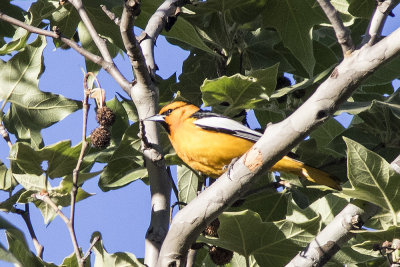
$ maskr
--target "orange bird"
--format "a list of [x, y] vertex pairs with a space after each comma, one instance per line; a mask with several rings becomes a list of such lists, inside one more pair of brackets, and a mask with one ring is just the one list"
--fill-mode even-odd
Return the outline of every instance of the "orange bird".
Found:
[[[236, 121], [224, 116], [214, 113], [200, 110], [200, 108], [192, 104], [181, 101], [176, 101], [165, 106], [160, 110], [159, 114], [145, 119], [148, 121], [155, 121], [161, 123], [167, 132], [171, 143], [177, 154], [183, 161], [193, 169], [198, 171], [212, 178], [217, 178], [223, 174], [233, 159], [239, 157], [249, 150], [262, 134], [247, 127]], [[328, 186], [334, 189], [341, 190], [339, 183], [331, 176], [327, 173], [312, 167], [305, 165], [304, 163], [284, 155], [270, 170], [294, 174], [304, 178], [312, 182]]]

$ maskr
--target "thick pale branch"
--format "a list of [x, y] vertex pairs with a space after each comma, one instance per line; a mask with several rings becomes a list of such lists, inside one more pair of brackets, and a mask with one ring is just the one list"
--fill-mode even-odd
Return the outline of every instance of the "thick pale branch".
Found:
[[55, 39], [59, 39], [66, 44], [72, 48], [80, 54], [89, 60], [99, 65], [110, 74], [126, 93], [130, 94], [131, 85], [122, 74], [114, 64], [113, 62], [109, 62], [105, 61], [102, 57], [96, 55], [86, 50], [70, 39], [66, 38], [55, 32], [50, 31], [41, 29], [27, 24], [14, 18], [8, 16], [0, 11], [0, 19], [25, 29], [30, 32], [54, 38]]
[[228, 177], [227, 172], [179, 212], [175, 216], [161, 250], [157, 266], [184, 266], [186, 256], [189, 248], [207, 224], [217, 217], [227, 207], [239, 198], [244, 195], [256, 178], [256, 174], [269, 170], [271, 166], [289, 152], [294, 146], [300, 142], [317, 126], [327, 119], [338, 109], [339, 105], [347, 99], [363, 80], [364, 80], [380, 66], [394, 57], [400, 52], [400, 28], [373, 46], [365, 46], [346, 57], [333, 71], [329, 78], [321, 84], [314, 94], [298, 109], [290, 116], [282, 122], [269, 126], [259, 141], [233, 165]]
[[354, 45], [351, 37], [350, 32], [344, 25], [337, 11], [334, 6], [333, 6], [329, 0], [317, 0], [322, 9], [325, 13], [331, 23], [336, 35], [338, 42], [341, 46], [342, 47], [343, 55], [345, 56], [352, 52], [354, 49]]
[[151, 76], [154, 77], [157, 67], [155, 63], [154, 56], [154, 45], [158, 36], [165, 27], [166, 19], [171, 16], [175, 15], [178, 7], [182, 6], [188, 2], [184, 0], [166, 0], [156, 11], [150, 18], [146, 27], [144, 31], [143, 37], [140, 43], [145, 58], [146, 64]]
[[391, 12], [393, 8], [397, 5], [399, 1], [395, 0], [387, 0], [383, 1], [377, 1], [377, 7], [371, 19], [365, 35], [362, 41], [362, 45], [367, 43], [370, 45], [374, 45], [379, 39], [381, 37], [381, 33], [387, 17]]

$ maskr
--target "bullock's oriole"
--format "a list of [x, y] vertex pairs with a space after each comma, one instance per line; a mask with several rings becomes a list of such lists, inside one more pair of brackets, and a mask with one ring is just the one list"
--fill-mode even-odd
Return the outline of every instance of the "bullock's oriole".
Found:
[[[231, 161], [247, 152], [262, 135], [262, 134], [247, 127], [236, 121], [224, 116], [217, 114], [200, 110], [198, 106], [181, 101], [176, 101], [167, 105], [160, 110], [159, 114], [148, 118], [144, 120], [160, 122], [163, 125], [167, 132], [172, 145], [180, 158], [192, 168], [212, 178], [217, 178], [225, 172]], [[297, 175], [315, 183], [326, 185], [337, 190], [341, 190], [340, 184], [327, 173], [312, 167], [306, 165], [302, 162], [292, 159], [286, 155], [271, 168], [271, 171], [275, 171], [291, 173]]]

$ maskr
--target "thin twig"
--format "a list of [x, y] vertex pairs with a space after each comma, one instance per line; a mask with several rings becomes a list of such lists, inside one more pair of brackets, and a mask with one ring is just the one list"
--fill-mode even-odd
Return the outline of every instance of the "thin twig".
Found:
[[344, 56], [349, 55], [355, 48], [351, 37], [350, 32], [344, 25], [337, 11], [330, 1], [326, 0], [317, 0], [322, 9], [325, 13], [330, 22], [334, 30], [339, 44], [341, 45], [343, 53]]
[[370, 21], [369, 25], [362, 41], [362, 45], [366, 44], [367, 43], [372, 46], [373, 45], [378, 41], [381, 36], [381, 33], [387, 17], [391, 12], [394, 7], [398, 4], [398, 1], [390, 0], [387, 0], [383, 1], [377, 1], [377, 7]]
[[75, 42], [67, 38], [63, 37], [60, 33], [41, 29], [27, 24], [12, 17], [8, 16], [0, 11], [0, 19], [9, 23], [20, 27], [25, 29], [30, 32], [45, 36], [51, 37], [55, 39], [59, 39], [67, 45], [89, 60], [100, 66], [112, 76], [115, 80], [128, 95], [130, 95], [130, 90], [131, 86], [130, 82], [126, 79], [114, 64], [113, 62], [106, 62], [103, 58], [88, 51], [80, 46]]
[[90, 256], [91, 252], [92, 249], [97, 242], [100, 238], [100, 236], [96, 236], [92, 241], [89, 248], [88, 247], [88, 251], [85, 253], [84, 258], [83, 256], [81, 260], [84, 264], [85, 263], [86, 259]]
[[25, 210], [23, 210], [17, 209], [16, 212], [17, 213], [21, 215], [21, 216], [24, 220], [29, 232], [33, 242], [36, 252], [37, 257], [43, 259], [43, 254], [44, 248], [39, 242], [37, 238], [30, 219], [29, 203], [26, 203], [25, 206]]
[[179, 202], [179, 192], [177, 187], [173, 179], [171, 171], [171, 169], [168, 165], [167, 170], [168, 176], [170, 180], [172, 187], [174, 193], [176, 198], [177, 202]]
[[100, 52], [102, 56], [106, 61], [110, 63], [113, 62], [112, 58], [108, 50], [104, 39], [100, 38], [89, 17], [85, 9], [81, 0], [69, 0], [69, 1], [75, 8], [80, 16], [82, 20], [93, 40]]
[[70, 221], [65, 215], [51, 199], [48, 195], [48, 193], [43, 194], [39, 193], [31, 195], [34, 198], [40, 200], [49, 205], [60, 217], [64, 222], [66, 225], [69, 232], [70, 236], [74, 249], [77, 259], [78, 263], [80, 267], [83, 267], [83, 264], [81, 262], [81, 256], [75, 233], [73, 226]]
[[120, 18], [117, 17], [113, 12], [108, 9], [107, 8], [105, 5], [100, 5], [100, 6], [103, 11], [110, 19], [111, 20], [118, 26], [120, 25]]

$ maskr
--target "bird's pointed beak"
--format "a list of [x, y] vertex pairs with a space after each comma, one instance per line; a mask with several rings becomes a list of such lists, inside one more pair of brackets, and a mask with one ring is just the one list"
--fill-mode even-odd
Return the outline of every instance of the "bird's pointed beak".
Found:
[[143, 119], [143, 121], [150, 121], [161, 122], [165, 122], [165, 115], [160, 115], [159, 114]]

